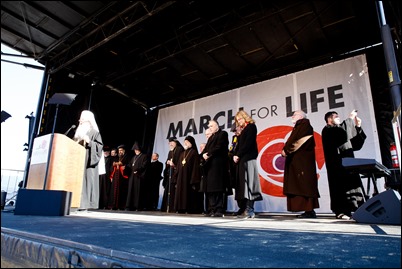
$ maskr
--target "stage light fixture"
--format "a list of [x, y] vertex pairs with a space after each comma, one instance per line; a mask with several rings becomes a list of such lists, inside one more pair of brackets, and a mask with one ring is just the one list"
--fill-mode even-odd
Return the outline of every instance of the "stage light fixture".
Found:
[[1, 113], [1, 122], [5, 122], [4, 121], [11, 117], [11, 115], [5, 111], [2, 110]]

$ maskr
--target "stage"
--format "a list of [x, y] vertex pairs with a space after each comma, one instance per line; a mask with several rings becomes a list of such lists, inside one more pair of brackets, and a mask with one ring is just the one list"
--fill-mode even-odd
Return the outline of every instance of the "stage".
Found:
[[262, 267], [311, 268], [401, 268], [401, 225], [369, 224], [357, 223], [353, 220], [338, 220], [331, 214], [318, 214], [317, 219], [296, 219], [296, 214], [268, 213], [258, 213], [255, 219], [242, 220], [230, 215], [220, 218], [203, 217], [202, 215], [188, 215], [147, 211], [141, 212], [97, 210], [85, 212], [72, 212], [66, 216], [42, 216], [14, 215], [13, 211], [6, 208], [1, 213], [1, 267], [79, 267], [83, 268], [94, 267], [174, 267], [197, 268], [213, 267], [240, 268]]

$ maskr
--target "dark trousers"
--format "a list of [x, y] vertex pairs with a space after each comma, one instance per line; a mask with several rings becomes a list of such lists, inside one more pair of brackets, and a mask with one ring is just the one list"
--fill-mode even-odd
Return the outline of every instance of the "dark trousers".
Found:
[[208, 202], [208, 212], [211, 213], [224, 213], [224, 193], [222, 192], [208, 192], [206, 194]]

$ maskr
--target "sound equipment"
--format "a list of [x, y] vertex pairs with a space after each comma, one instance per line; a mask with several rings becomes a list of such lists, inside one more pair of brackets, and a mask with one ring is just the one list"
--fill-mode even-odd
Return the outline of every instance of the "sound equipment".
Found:
[[361, 174], [363, 178], [368, 178], [366, 191], [363, 187], [364, 196], [367, 202], [369, 197], [368, 195], [370, 191], [370, 179], [373, 184], [374, 190], [374, 195], [379, 194], [376, 182], [377, 178], [385, 177], [391, 175], [391, 171], [386, 167], [374, 159], [356, 158], [343, 158], [342, 163], [343, 167], [350, 173], [355, 174]]
[[29, 215], [52, 216], [62, 216], [69, 215], [70, 211], [72, 192], [53, 190], [41, 190], [23, 189], [19, 189], [16, 202], [14, 213], [16, 215]]
[[356, 210], [352, 217], [356, 222], [364, 223], [383, 224], [390, 224], [401, 225], [401, 197], [399, 193], [394, 190], [390, 189], [391, 190], [384, 191], [373, 197], [366, 202]]
[[374, 159], [356, 158], [343, 158], [342, 160], [342, 164], [345, 168], [347, 170], [354, 173], [367, 174], [373, 174], [378, 177], [381, 177], [386, 175], [390, 175], [391, 173], [389, 169]]

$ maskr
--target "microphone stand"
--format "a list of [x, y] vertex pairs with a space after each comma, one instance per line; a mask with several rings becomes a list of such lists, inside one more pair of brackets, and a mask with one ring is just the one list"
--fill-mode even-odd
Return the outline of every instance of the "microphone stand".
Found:
[[50, 163], [53, 144], [54, 136], [59, 107], [60, 104], [65, 105], [70, 105], [75, 98], [77, 94], [72, 94], [56, 93], [50, 98], [49, 103], [50, 104], [56, 104], [56, 108], [53, 127], [51, 136], [49, 144], [49, 150], [48, 154], [47, 163], [44, 181], [43, 190], [46, 190], [46, 186], [47, 182]]
[[73, 125], [63, 134], [67, 136], [70, 132], [72, 130], [76, 128], [76, 125]]
[[44, 181], [43, 190], [46, 190], [46, 186], [47, 182], [49, 169], [51, 157], [53, 141], [54, 137], [55, 128], [58, 114], [59, 104], [56, 104], [56, 109], [54, 122], [50, 139], [49, 145], [49, 149], [47, 161], [45, 176]]
[[[169, 213], [170, 203], [170, 197], [171, 185], [172, 171], [172, 167], [170, 163], [169, 171], [169, 175], [168, 190], [167, 208], [167, 213]], [[171, 162], [172, 164], [172, 160], [171, 158]]]

